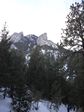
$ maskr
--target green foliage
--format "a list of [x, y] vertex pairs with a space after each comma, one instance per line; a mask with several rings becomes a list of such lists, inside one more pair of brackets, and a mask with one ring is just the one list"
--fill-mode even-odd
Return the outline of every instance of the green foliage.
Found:
[[[11, 76], [10, 74], [11, 81], [10, 79], [11, 82], [10, 83], [16, 86], [18, 86], [16, 85], [20, 86], [25, 84], [25, 68], [26, 68], [24, 56], [19, 52], [14, 51], [16, 50], [11, 50], [11, 63], [10, 70]], [[17, 77], [18, 77], [18, 78], [17, 79]]]
[[10, 59], [10, 47], [11, 43], [9, 41], [8, 37], [8, 33], [6, 29], [6, 26], [4, 26], [4, 29], [2, 31], [0, 45], [0, 85], [3, 86], [7, 86], [8, 82], [8, 80], [7, 80], [10, 74], [9, 70], [10, 62], [11, 64]]
[[[15, 109], [19, 108], [19, 110], [22, 104], [24, 108], [27, 109], [28, 105], [30, 105], [28, 98], [26, 94], [27, 89], [26, 91], [24, 88], [26, 84], [26, 78], [25, 76], [26, 72], [26, 68], [25, 59], [21, 52], [17, 51], [19, 52], [15, 51], [17, 50], [11, 49], [11, 45], [10, 38], [8, 38], [8, 32], [6, 28], [6, 27], [5, 25], [2, 31], [0, 45], [0, 87], [9, 88], [8, 95], [9, 93], [9, 95], [12, 99], [13, 107], [16, 107], [13, 109], [17, 110]], [[4, 99], [7, 93], [7, 89], [4, 89]], [[14, 105], [17, 104], [18, 104], [19, 101], [19, 105]]]
[[78, 50], [77, 51], [81, 49], [81, 50], [84, 49], [84, 18], [83, 20], [84, 16], [84, 2], [83, 1], [80, 3], [76, 3], [71, 5], [70, 10], [71, 10], [67, 17], [66, 26], [65, 30], [64, 28], [63, 31], [63, 35], [62, 36], [63, 40], [63, 44], [64, 46], [68, 46], [68, 48], [70, 48], [74, 50]]
[[32, 93], [29, 89], [28, 87], [23, 85], [24, 86], [18, 87], [16, 88], [14, 98], [13, 99], [13, 103], [12, 103], [14, 111], [17, 112], [28, 112], [26, 111], [30, 110], [31, 105], [32, 101]]
[[11, 49], [11, 61], [10, 72], [9, 81], [10, 95], [12, 99], [13, 103], [12, 101], [13, 107], [13, 109], [17, 111], [16, 112], [23, 110], [21, 109], [24, 108], [23, 111], [25, 111], [28, 107], [30, 104], [28, 98], [25, 97], [27, 97], [26, 95], [26, 91], [28, 90], [25, 90], [26, 80], [25, 73], [26, 75], [26, 68], [25, 61], [24, 57], [21, 52], [17, 52], [17, 51], [13, 49], [12, 51]]
[[[46, 99], [51, 101], [52, 102], [57, 103], [61, 103], [63, 98], [64, 98], [68, 88], [67, 87], [66, 81], [64, 77], [63, 66], [64, 65], [60, 62], [60, 58], [55, 59], [53, 56], [53, 54], [51, 55], [47, 52], [46, 51], [44, 55], [43, 52], [42, 54], [41, 47], [39, 47], [39, 46], [35, 48], [32, 53], [31, 56], [29, 64], [29, 66], [27, 74], [27, 80], [28, 84], [30, 87], [34, 92], [38, 94], [35, 94], [39, 96], [39, 99], [35, 96], [33, 97], [36, 97], [38, 100], [40, 99]], [[39, 92], [40, 95], [38, 95]], [[38, 92], [35, 92], [36, 91]]]
[[84, 87], [83, 89], [84, 85], [84, 62], [83, 64], [84, 58], [84, 1], [80, 2], [82, 3], [76, 3], [71, 5], [70, 9], [70, 13], [68, 14], [66, 23], [66, 27], [67, 28], [63, 29], [63, 33], [62, 37], [63, 41], [61, 45], [62, 45], [66, 48], [70, 50], [72, 50], [70, 55], [69, 53], [69, 56], [67, 53], [67, 58], [68, 56], [66, 63], [67, 61], [67, 68], [66, 72], [67, 76], [71, 77], [70, 76], [71, 74], [71, 76], [75, 75], [73, 82], [71, 78], [71, 87], [70, 92], [67, 97], [68, 101], [67, 103], [70, 104], [76, 105], [78, 107], [82, 107], [80, 108], [84, 109]]

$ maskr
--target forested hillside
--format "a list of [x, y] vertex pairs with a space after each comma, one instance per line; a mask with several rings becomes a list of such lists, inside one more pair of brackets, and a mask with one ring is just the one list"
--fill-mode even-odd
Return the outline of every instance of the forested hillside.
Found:
[[67, 16], [66, 24], [66, 28], [64, 30], [63, 28], [62, 38], [60, 43], [56, 44], [51, 41], [50, 42], [47, 38], [45, 33], [39, 37], [35, 36], [36, 35], [24, 36], [21, 32], [18, 37], [17, 33], [11, 36], [9, 36], [9, 32], [7, 30], [6, 23], [4, 26], [3, 30], [1, 31], [0, 42], [0, 92], [4, 99], [8, 97], [12, 99], [11, 104], [13, 112], [29, 112], [34, 101], [36, 105], [37, 106], [34, 106], [35, 110], [38, 110], [38, 105], [40, 101], [45, 101], [50, 102], [49, 109], [53, 108], [56, 109], [62, 104], [66, 105], [67, 109], [67, 112], [69, 112], [71, 109], [76, 110], [80, 109], [84, 112], [84, 58], [84, 1], [80, 2], [82, 3], [76, 3], [71, 5], [70, 9], [70, 13]]

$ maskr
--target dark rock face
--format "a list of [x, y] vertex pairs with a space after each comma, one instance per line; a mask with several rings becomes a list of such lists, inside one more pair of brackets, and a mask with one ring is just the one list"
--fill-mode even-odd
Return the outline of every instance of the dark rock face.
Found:
[[[20, 50], [26, 54], [36, 45], [37, 45], [37, 39], [38, 37], [34, 35], [30, 35], [24, 36], [22, 32], [20, 33], [14, 33], [11, 37], [10, 41], [12, 42], [12, 48], [16, 49], [14, 48], [17, 47], [15, 48], [19, 50]], [[13, 47], [13, 46], [14, 46], [15, 47]]]

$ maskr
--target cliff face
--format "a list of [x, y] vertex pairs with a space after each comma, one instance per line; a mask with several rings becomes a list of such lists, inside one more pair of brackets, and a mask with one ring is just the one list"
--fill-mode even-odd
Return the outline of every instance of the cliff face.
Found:
[[51, 41], [49, 39], [48, 41], [47, 33], [41, 34], [38, 38], [37, 36], [32, 34], [30, 35], [24, 36], [22, 32], [18, 33], [14, 33], [12, 36], [11, 34], [11, 41], [13, 45], [12, 44], [12, 49], [13, 47], [18, 49], [18, 48], [23, 50], [27, 50], [27, 48], [30, 48], [31, 46], [31, 48], [38, 45], [38, 46], [42, 46], [46, 45], [47, 46], [51, 46], [55, 48], [57, 47], [57, 45]]
[[47, 33], [41, 34], [38, 38], [38, 36], [32, 34], [24, 36], [25, 35], [21, 32], [19, 33], [13, 33], [15, 34], [11, 35], [11, 39], [10, 40], [12, 43], [11, 48], [14, 49], [19, 50], [24, 53], [24, 54], [27, 60], [28, 59], [29, 61], [29, 56], [33, 48], [37, 47], [35, 46], [40, 46], [42, 51], [45, 53], [45, 51], [51, 54], [52, 55], [53, 54], [55, 58], [57, 57], [59, 53], [58, 46], [53, 42], [49, 40], [48, 41]]

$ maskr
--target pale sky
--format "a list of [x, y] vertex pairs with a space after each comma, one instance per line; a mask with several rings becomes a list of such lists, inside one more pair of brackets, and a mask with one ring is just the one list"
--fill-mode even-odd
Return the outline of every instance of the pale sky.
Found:
[[11, 34], [15, 32], [22, 32], [25, 34], [23, 35], [34, 34], [38, 36], [41, 35], [41, 34], [46, 32], [48, 36], [48, 39], [51, 40], [56, 43], [57, 42], [60, 40], [61, 32], [61, 28], [64, 28], [66, 19], [66, 15], [68, 14], [70, 5], [75, 2], [79, 2], [82, 0], [0, 0], [0, 29], [2, 28], [5, 21], [7, 22], [9, 33]]

